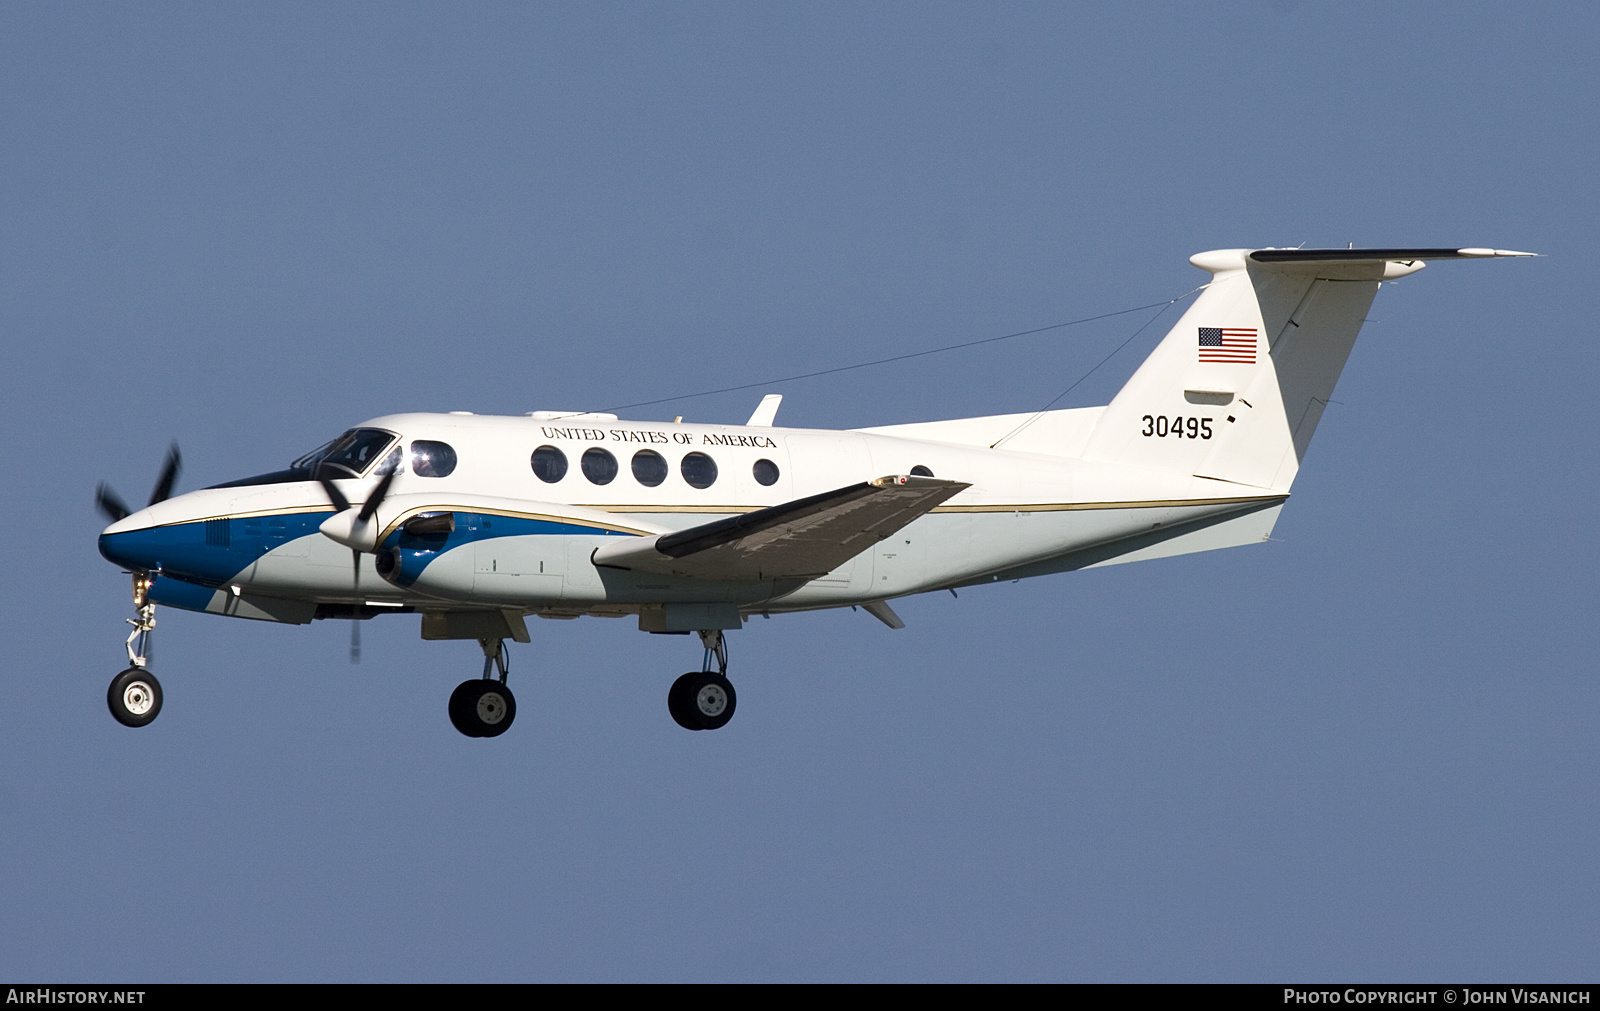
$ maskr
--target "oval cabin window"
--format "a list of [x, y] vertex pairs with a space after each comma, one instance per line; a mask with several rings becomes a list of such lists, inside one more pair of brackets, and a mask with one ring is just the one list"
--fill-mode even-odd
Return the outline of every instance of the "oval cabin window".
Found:
[[591, 482], [597, 485], [605, 485], [614, 480], [618, 472], [618, 465], [614, 456], [607, 450], [597, 447], [592, 447], [585, 451], [580, 460], [580, 467], [585, 477]]
[[411, 443], [411, 461], [413, 473], [418, 476], [442, 478], [450, 475], [457, 466], [457, 456], [453, 448], [445, 443], [436, 441], [418, 440]]
[[531, 466], [534, 473], [544, 483], [557, 483], [564, 477], [568, 469], [568, 462], [564, 453], [559, 449], [550, 445], [540, 447], [533, 452], [531, 459]]
[[642, 485], [653, 488], [662, 484], [669, 473], [669, 467], [664, 457], [652, 450], [645, 449], [637, 452], [632, 458], [631, 467], [634, 477]]
[[718, 470], [714, 460], [708, 455], [698, 452], [691, 452], [682, 459], [680, 467], [681, 474], [687, 483], [698, 489], [708, 488], [716, 481]]
[[766, 459], [760, 459], [753, 464], [752, 472], [755, 480], [762, 486], [770, 486], [776, 483], [780, 475], [779, 468], [773, 461]]

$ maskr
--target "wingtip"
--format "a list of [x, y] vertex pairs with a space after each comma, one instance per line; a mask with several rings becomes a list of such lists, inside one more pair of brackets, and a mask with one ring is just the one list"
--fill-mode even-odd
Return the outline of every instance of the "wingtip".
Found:
[[1457, 250], [1458, 254], [1464, 257], [1498, 258], [1513, 257], [1536, 257], [1542, 255], [1531, 252], [1506, 250], [1481, 247], [1470, 247]]

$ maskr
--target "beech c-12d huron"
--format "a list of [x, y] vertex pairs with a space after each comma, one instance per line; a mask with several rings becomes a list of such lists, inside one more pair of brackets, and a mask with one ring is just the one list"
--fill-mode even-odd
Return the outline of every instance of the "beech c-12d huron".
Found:
[[171, 496], [180, 463], [175, 446], [147, 507], [134, 512], [102, 484], [97, 502], [112, 521], [98, 539], [102, 556], [132, 573], [136, 618], [126, 646], [130, 665], [111, 682], [107, 703], [118, 722], [141, 727], [159, 715], [163, 691], [147, 663], [155, 605], [290, 624], [420, 612], [422, 638], [475, 640], [484, 653], [483, 673], [457, 686], [447, 708], [454, 727], [469, 737], [497, 737], [515, 720], [505, 641], [529, 642], [525, 617], [634, 616], [644, 632], [698, 634], [704, 649], [701, 669], [678, 677], [668, 693], [669, 714], [687, 730], [719, 729], [734, 714], [736, 695], [727, 677], [726, 635], [752, 616], [854, 606], [899, 629], [893, 597], [1261, 542], [1268, 538], [1380, 283], [1421, 270], [1427, 260], [1529, 256], [1497, 249], [1219, 249], [1190, 258], [1212, 281], [1108, 405], [841, 431], [776, 428], [779, 397], [769, 394], [744, 426], [623, 421], [612, 414], [541, 412], [519, 417], [410, 413], [367, 420], [279, 471]]

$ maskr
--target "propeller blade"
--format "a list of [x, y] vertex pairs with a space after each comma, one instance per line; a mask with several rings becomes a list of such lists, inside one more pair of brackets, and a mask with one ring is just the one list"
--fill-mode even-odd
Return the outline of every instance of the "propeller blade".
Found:
[[318, 479], [323, 488], [336, 513], [342, 513], [351, 507], [348, 500], [330, 478], [324, 477]]
[[154, 505], [169, 498], [176, 480], [181, 469], [181, 456], [177, 442], [172, 442], [162, 472], [150, 496], [148, 505]]
[[102, 482], [97, 485], [96, 496], [96, 504], [100, 511], [112, 522], [120, 521], [130, 515], [132, 510], [111, 488], [108, 484]]
[[358, 515], [358, 520], [363, 523], [370, 520], [387, 494], [389, 488], [395, 477], [397, 470], [392, 470], [384, 476], [380, 482], [364, 503]]
[[359, 611], [361, 606], [359, 602], [360, 564], [361, 555], [359, 551], [352, 549], [353, 577], [353, 585], [358, 597], [358, 603], [354, 606], [357, 614], [353, 615], [351, 623], [350, 660], [351, 664], [359, 664], [361, 660], [361, 620], [359, 620]]

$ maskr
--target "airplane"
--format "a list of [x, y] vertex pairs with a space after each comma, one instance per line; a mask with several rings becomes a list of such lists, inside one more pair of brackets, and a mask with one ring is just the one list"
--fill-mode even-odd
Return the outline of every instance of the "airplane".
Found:
[[156, 605], [285, 624], [420, 612], [422, 639], [476, 641], [484, 656], [482, 674], [459, 684], [446, 707], [453, 726], [466, 737], [496, 738], [515, 721], [506, 641], [530, 642], [526, 618], [633, 617], [643, 632], [699, 636], [702, 667], [676, 678], [668, 693], [668, 714], [686, 730], [720, 729], [734, 716], [737, 695], [727, 676], [727, 635], [755, 616], [857, 606], [892, 629], [904, 626], [889, 602], [900, 597], [1267, 541], [1378, 288], [1438, 260], [1535, 256], [1489, 248], [1214, 249], [1189, 258], [1211, 281], [1108, 405], [836, 431], [776, 427], [780, 395], [766, 395], [744, 426], [626, 421], [610, 413], [538, 411], [522, 416], [483, 416], [466, 412], [394, 414], [365, 421], [279, 470], [172, 496], [181, 461], [175, 444], [146, 507], [135, 512], [102, 483], [96, 502], [111, 521], [98, 538], [101, 555], [131, 574], [136, 615], [126, 645], [129, 665], [109, 684], [108, 705], [118, 723], [144, 727], [160, 713], [164, 694], [148, 662]]

